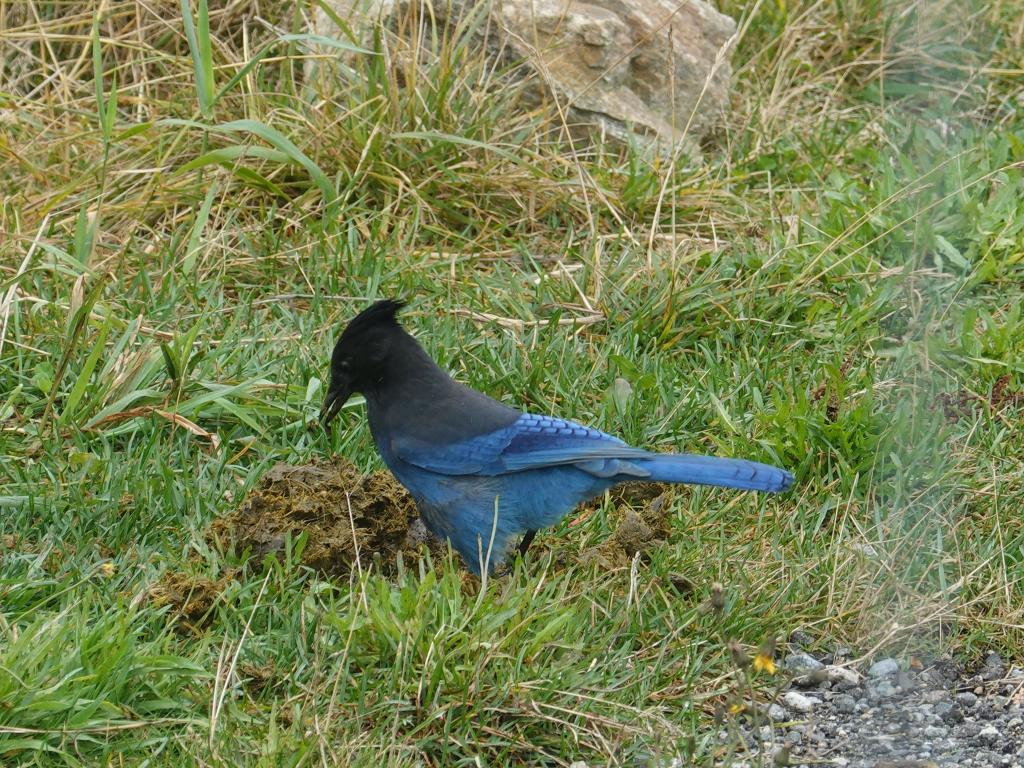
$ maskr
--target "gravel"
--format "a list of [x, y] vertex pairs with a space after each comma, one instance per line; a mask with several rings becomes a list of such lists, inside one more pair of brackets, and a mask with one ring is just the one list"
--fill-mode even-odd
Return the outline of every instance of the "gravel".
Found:
[[[858, 669], [829, 663], [849, 653], [814, 654], [796, 647], [781, 663], [791, 682], [775, 701], [752, 710], [761, 714], [742, 721], [741, 728], [745, 749], [728, 765], [861, 768], [1024, 768], [1024, 674], [1019, 667], [1009, 666], [994, 652], [970, 676], [954, 662], [939, 660], [930, 665], [902, 664], [895, 658], [878, 658], [862, 673]], [[813, 643], [801, 637], [804, 648]]]
[[887, 677], [899, 673], [899, 664], [895, 659], [889, 658], [884, 658], [875, 662], [868, 670], [868, 676], [877, 679]]
[[796, 672], [812, 672], [818, 670], [823, 669], [824, 664], [807, 653], [801, 652], [796, 652], [786, 656], [783, 665], [786, 669]]

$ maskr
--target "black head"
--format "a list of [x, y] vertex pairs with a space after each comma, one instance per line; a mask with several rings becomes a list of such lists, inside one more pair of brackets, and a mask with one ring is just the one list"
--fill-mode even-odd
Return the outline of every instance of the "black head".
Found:
[[386, 370], [386, 365], [397, 339], [405, 336], [396, 318], [396, 312], [405, 305], [404, 301], [380, 300], [361, 312], [349, 322], [338, 339], [332, 354], [329, 387], [320, 415], [320, 423], [326, 427], [353, 393], [363, 392], [379, 383]]

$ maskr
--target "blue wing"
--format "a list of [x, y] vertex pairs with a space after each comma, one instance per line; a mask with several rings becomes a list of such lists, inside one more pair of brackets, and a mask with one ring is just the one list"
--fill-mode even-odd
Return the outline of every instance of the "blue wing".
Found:
[[395, 455], [403, 461], [439, 474], [492, 476], [534, 469], [575, 464], [585, 471], [604, 477], [620, 474], [629, 474], [645, 478], [649, 473], [629, 463], [630, 459], [650, 458], [649, 452], [629, 446], [620, 440], [597, 430], [557, 418], [524, 414], [509, 426], [459, 442], [446, 445], [433, 445], [417, 440], [396, 437], [391, 445]]

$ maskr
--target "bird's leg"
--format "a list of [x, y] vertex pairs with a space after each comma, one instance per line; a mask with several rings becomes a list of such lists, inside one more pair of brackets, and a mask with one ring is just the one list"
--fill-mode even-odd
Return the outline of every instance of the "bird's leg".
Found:
[[519, 552], [524, 558], [528, 550], [537, 533], [537, 529], [531, 529], [526, 532], [519, 546]]

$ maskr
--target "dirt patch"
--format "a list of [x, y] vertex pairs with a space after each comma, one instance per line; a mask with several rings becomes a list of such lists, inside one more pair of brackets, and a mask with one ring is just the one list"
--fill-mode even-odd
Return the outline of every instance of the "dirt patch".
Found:
[[358, 566], [365, 569], [375, 565], [385, 573], [393, 573], [400, 553], [406, 563], [417, 560], [426, 545], [438, 562], [446, 550], [442, 543], [426, 535], [413, 499], [387, 471], [364, 475], [344, 459], [337, 458], [304, 465], [275, 464], [263, 477], [258, 488], [249, 495], [235, 512], [213, 522], [207, 534], [209, 543], [257, 558], [284, 551], [289, 534], [295, 541], [302, 532], [308, 537], [300, 558], [302, 563], [326, 575], [345, 575]]
[[1004, 409], [1024, 406], [1024, 392], [1010, 390], [1011, 374], [1005, 374], [994, 382], [991, 392], [987, 398], [965, 389], [961, 389], [954, 392], [940, 393], [937, 399], [938, 404], [942, 409], [947, 422], [954, 423], [964, 417], [970, 417], [978, 406], [986, 404], [995, 412], [999, 412]]
[[[447, 544], [431, 536], [422, 524], [414, 501], [388, 472], [362, 475], [353, 464], [339, 458], [302, 465], [275, 464], [261, 479], [258, 487], [231, 514], [213, 521], [205, 536], [211, 547], [220, 551], [230, 550], [250, 560], [284, 552], [289, 536], [295, 543], [302, 533], [307, 538], [299, 560], [305, 565], [329, 576], [347, 575], [354, 568], [375, 568], [387, 575], [394, 574], [399, 557], [407, 564], [417, 562], [427, 549], [436, 565], [442, 563], [447, 553]], [[185, 631], [197, 631], [208, 623], [217, 600], [236, 573], [230, 572], [218, 581], [171, 571], [150, 588], [149, 596], [155, 605], [170, 605]]]
[[180, 620], [179, 627], [189, 631], [199, 630], [209, 622], [212, 617], [212, 610], [220, 596], [229, 578], [216, 582], [204, 577], [196, 577], [182, 573], [168, 572], [163, 578], [150, 588], [149, 596], [154, 605], [158, 607], [169, 605], [174, 613]]
[[655, 483], [633, 483], [619, 488], [611, 493], [619, 515], [619, 522], [614, 532], [601, 545], [581, 551], [579, 558], [584, 563], [596, 563], [603, 568], [619, 568], [628, 567], [637, 553], [645, 560], [650, 551], [664, 544], [670, 532], [669, 501], [674, 492], [670, 485]]

